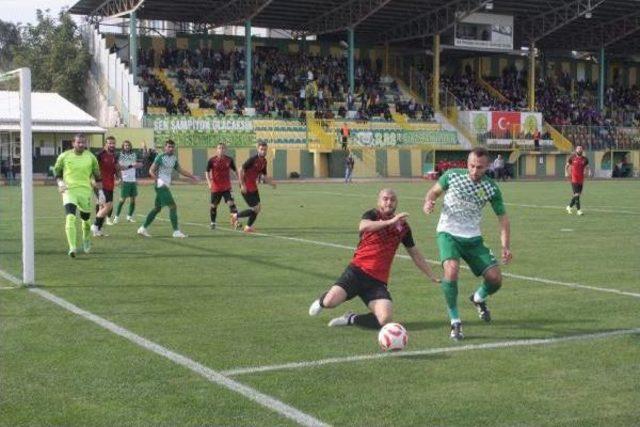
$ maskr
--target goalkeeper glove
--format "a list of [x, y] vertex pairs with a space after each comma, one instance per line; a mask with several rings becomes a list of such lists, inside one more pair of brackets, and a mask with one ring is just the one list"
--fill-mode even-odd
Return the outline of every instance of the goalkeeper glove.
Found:
[[58, 189], [60, 193], [63, 193], [68, 189], [66, 183], [61, 179], [57, 181]]
[[106, 198], [103, 190], [101, 188], [98, 192], [98, 204], [101, 205], [105, 204], [106, 202]]

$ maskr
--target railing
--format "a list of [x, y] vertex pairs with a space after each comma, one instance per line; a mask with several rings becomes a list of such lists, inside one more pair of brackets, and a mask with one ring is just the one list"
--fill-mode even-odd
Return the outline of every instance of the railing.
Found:
[[143, 111], [143, 93], [141, 89], [136, 83], [128, 68], [118, 57], [116, 53], [110, 53], [104, 38], [92, 25], [84, 25], [81, 32], [92, 58], [90, 71], [97, 84], [100, 91], [107, 99], [109, 106], [114, 106], [119, 112], [125, 124], [131, 127], [139, 127]]
[[328, 127], [328, 123], [324, 121], [314, 118], [314, 113], [310, 111], [306, 114], [307, 121], [308, 143], [310, 150], [316, 150], [326, 152], [332, 151], [335, 145], [335, 136], [327, 132], [324, 127]]
[[557, 132], [564, 137], [570, 145], [569, 150], [577, 145], [581, 145], [588, 150], [636, 150], [640, 149], [640, 128], [636, 127], [602, 126], [586, 126], [570, 125], [568, 126], [556, 126]]

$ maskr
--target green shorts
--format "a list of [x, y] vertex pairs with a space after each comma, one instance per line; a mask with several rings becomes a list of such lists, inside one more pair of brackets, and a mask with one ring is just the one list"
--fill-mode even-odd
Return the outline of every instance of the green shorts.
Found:
[[459, 260], [461, 258], [467, 263], [475, 276], [481, 276], [490, 268], [498, 264], [497, 260], [490, 249], [483, 244], [483, 240], [481, 236], [469, 238], [456, 237], [448, 233], [440, 232], [437, 236], [437, 244], [439, 249], [441, 262], [444, 263], [446, 260], [453, 259]]
[[138, 197], [137, 184], [136, 182], [122, 182], [120, 195], [122, 199], [124, 199], [130, 197]]
[[172, 196], [171, 192], [169, 188], [165, 186], [161, 187], [156, 186], [155, 189], [156, 193], [155, 204], [156, 206], [161, 207], [175, 205], [175, 202]]
[[91, 208], [93, 193], [91, 189], [87, 188], [87, 189], [76, 188], [74, 189], [69, 189], [63, 193], [62, 197], [63, 199], [63, 206], [68, 204], [72, 204], [76, 206], [80, 211], [85, 212], [91, 212]]

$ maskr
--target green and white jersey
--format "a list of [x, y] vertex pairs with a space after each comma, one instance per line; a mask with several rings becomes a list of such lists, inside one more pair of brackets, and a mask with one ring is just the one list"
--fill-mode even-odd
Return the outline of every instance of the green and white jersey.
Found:
[[64, 152], [59, 155], [54, 166], [54, 172], [56, 176], [61, 176], [69, 190], [80, 189], [92, 190], [91, 176], [100, 178], [100, 172], [97, 158], [89, 150], [84, 150], [81, 155], [76, 154], [74, 150], [71, 149]]
[[170, 155], [163, 153], [156, 156], [154, 163], [157, 167], [157, 176], [159, 181], [161, 180], [168, 188], [171, 184], [173, 170], [177, 170], [179, 166], [176, 154]]
[[133, 166], [137, 163], [137, 157], [136, 153], [132, 151], [128, 153], [122, 151], [118, 157], [118, 163], [121, 170], [122, 182], [136, 182], [136, 170]]
[[450, 169], [439, 178], [438, 182], [445, 192], [443, 207], [437, 228], [437, 232], [445, 232], [457, 237], [468, 238], [481, 236], [480, 224], [482, 215], [482, 209], [489, 201], [496, 215], [506, 214], [500, 189], [491, 177], [483, 176], [479, 183], [471, 180], [467, 169]]

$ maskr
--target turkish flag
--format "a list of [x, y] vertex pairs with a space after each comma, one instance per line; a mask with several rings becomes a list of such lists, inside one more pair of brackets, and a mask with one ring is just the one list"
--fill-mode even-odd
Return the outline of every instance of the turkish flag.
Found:
[[512, 132], [518, 132], [521, 125], [521, 121], [520, 112], [497, 112], [493, 111], [492, 114], [492, 131], [497, 133]]

